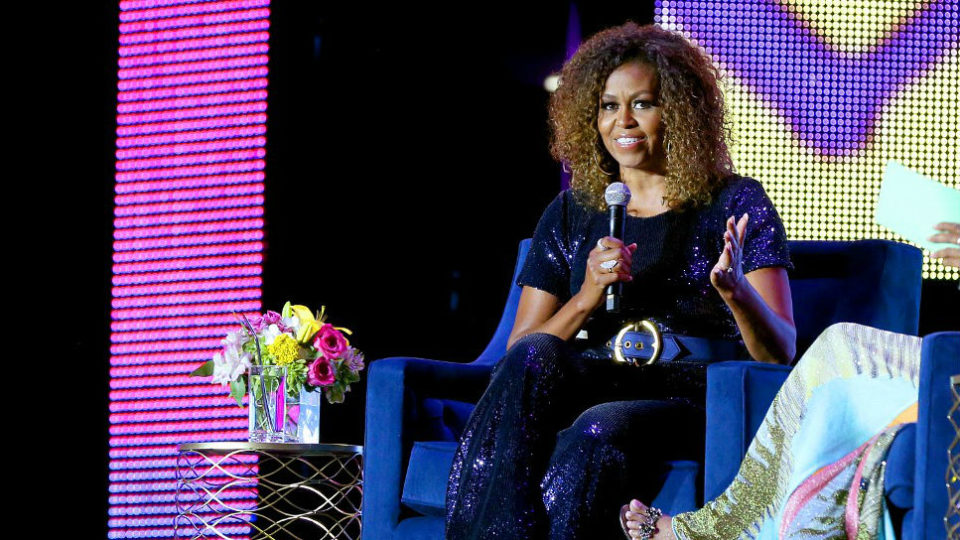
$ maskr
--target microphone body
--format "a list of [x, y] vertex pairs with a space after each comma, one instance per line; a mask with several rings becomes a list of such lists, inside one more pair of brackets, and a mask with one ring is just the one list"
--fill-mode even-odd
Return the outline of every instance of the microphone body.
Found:
[[[630, 197], [630, 190], [622, 182], [616, 182], [609, 185], [605, 192], [605, 200], [608, 206], [610, 219], [609, 236], [623, 240], [626, 217], [626, 207]], [[608, 286], [606, 292], [606, 312], [611, 313], [619, 313], [623, 289], [623, 282], [617, 282]]]

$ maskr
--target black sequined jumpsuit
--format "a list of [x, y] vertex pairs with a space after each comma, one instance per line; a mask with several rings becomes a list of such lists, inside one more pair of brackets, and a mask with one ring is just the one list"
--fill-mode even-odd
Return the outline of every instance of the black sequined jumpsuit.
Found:
[[[582, 354], [582, 349], [607, 341], [618, 324], [599, 310], [587, 327], [592, 340], [567, 342], [548, 334], [532, 334], [518, 341], [495, 367], [491, 382], [465, 427], [447, 485], [447, 539], [616, 538], [620, 534], [617, 519], [619, 507], [633, 496], [649, 501], [660, 491], [664, 460], [703, 459], [705, 364], [677, 362], [637, 368]], [[783, 224], [760, 184], [752, 179], [734, 176], [716, 193], [711, 204], [695, 210], [673, 211], [649, 218], [628, 217], [623, 241], [638, 244], [632, 268], [635, 280], [625, 287], [623, 304], [630, 307], [626, 319], [655, 318], [665, 332], [712, 338], [740, 337], [731, 313], [709, 282], [709, 273], [722, 250], [726, 218], [750, 214], [743, 255], [743, 272], [771, 266], [790, 267]], [[579, 205], [571, 191], [564, 191], [543, 213], [518, 284], [542, 289], [565, 301], [578, 291], [585, 273], [588, 253], [609, 228], [606, 214]]]

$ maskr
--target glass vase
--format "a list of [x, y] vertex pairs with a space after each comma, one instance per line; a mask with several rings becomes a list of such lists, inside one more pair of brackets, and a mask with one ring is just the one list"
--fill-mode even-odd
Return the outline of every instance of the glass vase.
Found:
[[301, 390], [297, 398], [287, 397], [287, 418], [285, 428], [287, 441], [305, 444], [319, 444], [319, 429], [320, 407], [322, 392], [319, 388], [312, 391]]
[[250, 368], [248, 380], [249, 406], [249, 442], [265, 442], [272, 443], [285, 441], [284, 426], [286, 415], [286, 367], [273, 365], [255, 365]]

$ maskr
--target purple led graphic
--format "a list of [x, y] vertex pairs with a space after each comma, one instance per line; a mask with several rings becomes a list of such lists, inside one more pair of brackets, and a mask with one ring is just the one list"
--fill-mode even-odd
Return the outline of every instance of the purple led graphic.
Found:
[[[139, 32], [163, 34], [163, 30], [171, 29], [200, 28], [215, 26], [238, 21], [261, 21], [269, 19], [269, 9], [255, 9], [237, 10], [236, 4], [243, 4], [236, 2], [208, 2], [202, 4], [200, 10], [193, 9], [188, 5], [178, 6], [172, 10], [167, 10], [151, 8], [133, 13], [121, 13], [120, 33], [125, 34], [134, 34]], [[254, 3], [261, 5], [269, 5], [269, 0], [265, 0]], [[135, 22], [123, 22], [130, 16]], [[221, 5], [231, 11], [221, 12]], [[183, 15], [178, 17], [174, 15]]]
[[141, 135], [161, 133], [172, 133], [196, 130], [207, 130], [235, 126], [244, 126], [262, 124], [266, 122], [266, 114], [258, 114], [206, 118], [195, 120], [119, 126], [117, 130], [118, 137], [127, 137]]
[[269, 28], [269, 21], [265, 16], [262, 20], [258, 20], [229, 24], [219, 24], [208, 26], [200, 26], [174, 29], [157, 32], [149, 31], [139, 33], [127, 34], [121, 33], [120, 40], [120, 45], [135, 45], [149, 43], [182, 40], [186, 41], [197, 38], [227, 36], [233, 34], [243, 34], [255, 32], [265, 33]]
[[120, 46], [118, 50], [120, 58], [135, 56], [200, 49], [209, 49], [232, 45], [239, 45], [251, 43], [266, 43], [269, 38], [268, 32], [251, 32], [222, 35], [192, 39], [179, 39], [171, 41], [151, 41], [140, 44], [124, 45]]
[[[109, 538], [172, 538], [178, 503], [200, 502], [195, 493], [177, 493], [177, 444], [246, 439], [247, 417], [222, 387], [187, 375], [219, 349], [222, 337], [237, 325], [234, 314], [261, 311], [263, 244], [263, 209], [269, 0], [141, 0], [121, 2], [118, 82], [115, 220], [111, 314], [110, 469]], [[253, 510], [258, 503], [255, 484], [224, 491], [218, 497], [235, 508]], [[250, 535], [249, 513], [219, 522], [218, 533], [244, 539]], [[224, 471], [247, 476], [257, 472], [257, 459], [244, 458]], [[212, 517], [210, 507], [200, 513]]]
[[196, 84], [191, 86], [171, 88], [156, 88], [126, 91], [118, 93], [118, 101], [123, 102], [148, 100], [199, 95], [224, 94], [234, 92], [244, 92], [252, 90], [263, 89], [267, 87], [267, 78], [256, 78], [254, 79], [236, 80], [218, 83], [206, 84]]
[[138, 171], [118, 173], [115, 178], [118, 183], [132, 181], [178, 178], [189, 176], [211, 174], [211, 170], [220, 173], [232, 173], [254, 171], [262, 171], [264, 167], [263, 159], [254, 161], [241, 161], [233, 163], [222, 163], [215, 167], [204, 166], [192, 167], [178, 167], [148, 172]]
[[[269, 0], [244, 0], [211, 2], [195, 1], [161, 1], [128, 2], [124, 4], [128, 10], [121, 13], [120, 18], [121, 22], [128, 22], [146, 20], [154, 20], [162, 18], [170, 18], [189, 15], [219, 13], [254, 8], [269, 7]], [[161, 6], [176, 6], [165, 8]]]
[[864, 53], [844, 53], [831, 48], [808, 28], [807, 24], [778, 2], [771, 0], [744, 0], [740, 2], [701, 2], [667, 1], [657, 2], [660, 21], [677, 24], [746, 85], [768, 102], [783, 116], [801, 143], [827, 156], [852, 155], [863, 149], [870, 139], [877, 117], [887, 102], [904, 87], [922, 76], [960, 42], [957, 0], [929, 2]]
[[122, 80], [117, 87], [122, 91], [137, 89], [189, 85], [263, 77], [267, 76], [267, 67], [260, 67], [229, 69], [208, 73], [192, 73], [152, 77], [144, 77]]
[[167, 110], [172, 109], [180, 109], [205, 106], [214, 104], [241, 103], [254, 102], [264, 100], [266, 96], [266, 90], [256, 90], [247, 92], [236, 92], [173, 98], [167, 99], [157, 99], [153, 96], [141, 98], [149, 101], [123, 103], [118, 106], [118, 113], [130, 113]]

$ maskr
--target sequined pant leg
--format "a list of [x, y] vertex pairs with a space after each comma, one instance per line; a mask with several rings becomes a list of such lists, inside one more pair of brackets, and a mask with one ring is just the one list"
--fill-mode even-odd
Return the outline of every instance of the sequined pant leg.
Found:
[[559, 429], [566, 427], [579, 411], [572, 410], [570, 400], [563, 398], [567, 393], [560, 388], [575, 368], [571, 359], [577, 356], [563, 340], [547, 334], [533, 334], [516, 343], [495, 368], [490, 385], [474, 410], [464, 430], [460, 446], [455, 456], [448, 485], [446, 533], [449, 540], [503, 538], [518, 540], [537, 538], [545, 536], [546, 522], [540, 489], [540, 484]]
[[617, 538], [622, 536], [618, 522], [619, 507], [633, 497], [649, 501], [658, 493], [665, 473], [664, 462], [677, 459], [700, 459], [702, 455], [704, 426], [704, 416], [701, 408], [682, 400], [659, 401], [639, 400], [610, 402], [592, 407], [579, 416], [573, 424], [559, 434], [556, 446], [542, 484], [544, 505], [549, 519], [551, 540], [602, 538]]

